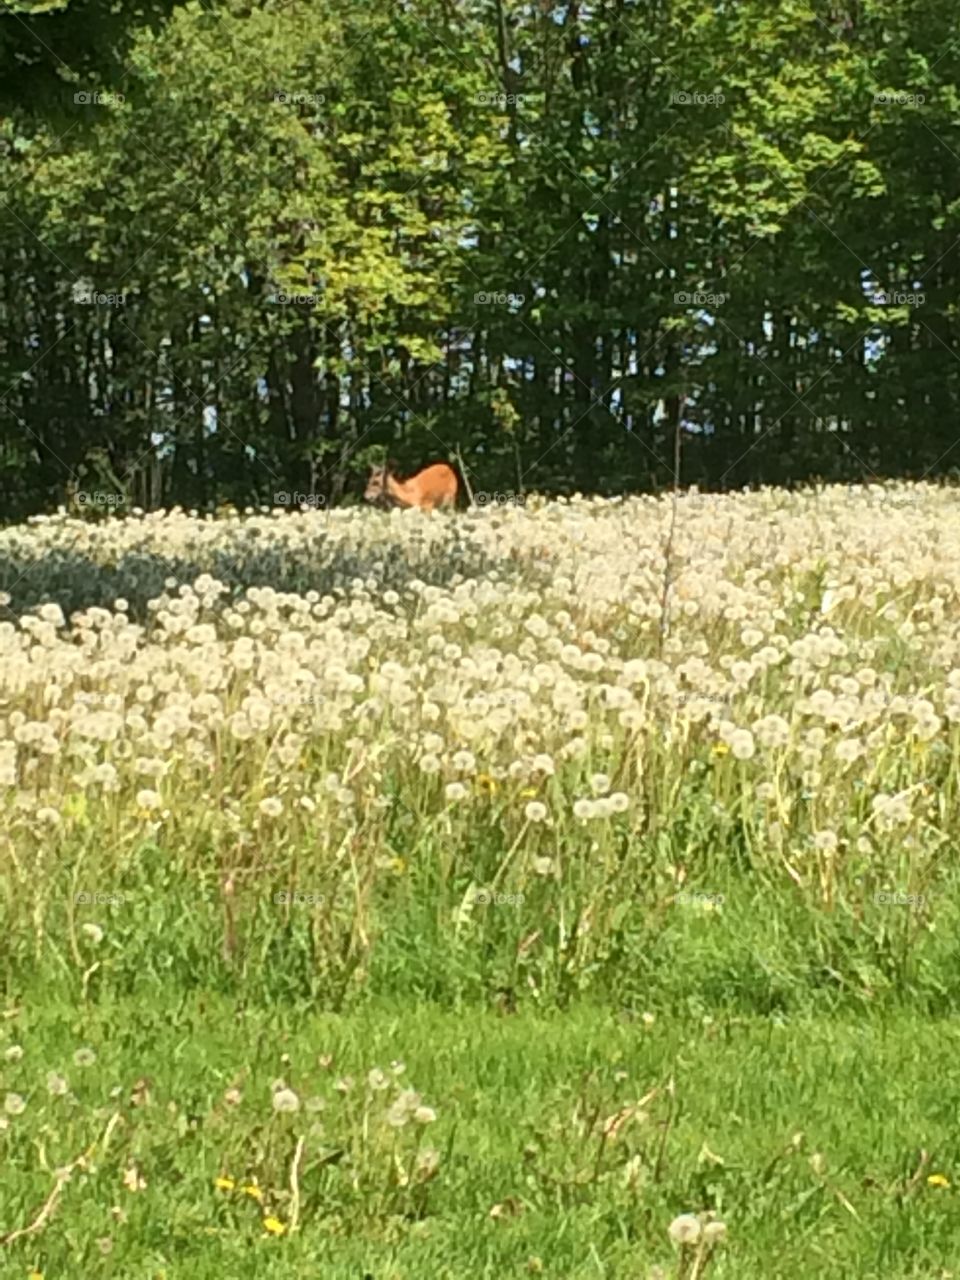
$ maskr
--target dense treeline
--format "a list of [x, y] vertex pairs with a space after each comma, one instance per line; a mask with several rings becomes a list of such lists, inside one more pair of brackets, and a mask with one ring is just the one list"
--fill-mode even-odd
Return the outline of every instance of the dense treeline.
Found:
[[664, 485], [673, 471], [675, 423], [683, 421], [682, 481], [717, 486], [896, 474], [943, 475], [959, 463], [957, 309], [960, 292], [960, 46], [947, 0], [870, 0], [840, 6], [764, 0], [572, 0], [560, 6], [497, 0], [428, 0], [115, 6], [79, 0], [62, 9], [20, 0], [0, 13], [0, 492], [7, 518], [50, 509], [80, 489], [141, 506], [269, 503], [299, 492], [330, 503], [355, 493], [366, 462], [385, 453], [408, 465], [461, 453], [476, 489], [617, 490]]

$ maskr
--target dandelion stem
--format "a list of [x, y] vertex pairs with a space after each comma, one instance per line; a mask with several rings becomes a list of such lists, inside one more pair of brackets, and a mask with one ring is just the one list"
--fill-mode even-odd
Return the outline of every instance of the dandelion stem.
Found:
[[514, 854], [521, 843], [530, 825], [530, 819], [525, 819], [524, 823], [519, 833], [511, 846], [505, 855], [490, 884], [490, 890], [496, 889], [502, 878]]
[[113, 1130], [122, 1118], [121, 1113], [115, 1112], [111, 1117], [99, 1142], [95, 1141], [89, 1148], [57, 1173], [54, 1187], [33, 1221], [27, 1226], [15, 1229], [0, 1238], [0, 1245], [7, 1246], [19, 1239], [40, 1232], [52, 1215], [64, 1187], [75, 1169], [83, 1167], [100, 1145], [105, 1150]]
[[297, 1230], [299, 1221], [300, 1202], [299, 1179], [299, 1168], [305, 1145], [302, 1135], [298, 1140], [291, 1166], [290, 1178], [291, 1202], [289, 1229], [291, 1234]]
[[693, 1263], [688, 1280], [698, 1280], [705, 1268], [707, 1260], [707, 1241], [703, 1233], [701, 1233]]
[[667, 1141], [676, 1115], [675, 1086], [672, 1076], [665, 1088], [671, 1100], [670, 1109], [663, 1130], [652, 1177], [654, 1184], [660, 1180]]

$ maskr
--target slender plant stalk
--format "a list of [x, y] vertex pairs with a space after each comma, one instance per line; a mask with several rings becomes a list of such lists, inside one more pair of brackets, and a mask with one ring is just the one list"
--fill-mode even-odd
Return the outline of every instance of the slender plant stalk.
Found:
[[661, 613], [658, 646], [658, 653], [661, 657], [669, 626], [668, 612], [670, 591], [672, 584], [673, 550], [677, 519], [681, 462], [681, 422], [685, 397], [680, 397], [677, 410], [674, 437], [674, 456], [671, 513], [669, 528], [664, 551], [664, 572], [661, 596]]
[[474, 506], [475, 502], [473, 493], [468, 474], [462, 458], [461, 450], [458, 443], [456, 447], [455, 454], [462, 479], [466, 488], [470, 506]]

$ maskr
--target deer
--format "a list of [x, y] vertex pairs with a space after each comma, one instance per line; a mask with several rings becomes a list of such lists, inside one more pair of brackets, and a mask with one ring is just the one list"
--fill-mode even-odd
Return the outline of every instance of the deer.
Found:
[[452, 508], [456, 504], [460, 488], [457, 474], [449, 465], [440, 463], [427, 466], [405, 481], [398, 480], [388, 465], [372, 466], [363, 497], [368, 502], [387, 506], [414, 507], [429, 511], [438, 508]]

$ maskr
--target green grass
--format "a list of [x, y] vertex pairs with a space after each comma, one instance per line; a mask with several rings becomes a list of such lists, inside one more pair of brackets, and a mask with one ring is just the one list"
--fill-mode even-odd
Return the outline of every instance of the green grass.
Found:
[[[119, 998], [78, 1010], [45, 992], [25, 997], [4, 1025], [6, 1042], [24, 1046], [20, 1061], [3, 1061], [3, 1086], [22, 1095], [27, 1105], [0, 1136], [4, 1181], [0, 1235], [33, 1222], [54, 1185], [53, 1170], [77, 1159], [117, 1113], [108, 1144], [66, 1183], [46, 1229], [6, 1246], [2, 1276], [120, 1277], [373, 1277], [377, 1280], [543, 1275], [557, 1277], [647, 1277], [658, 1265], [678, 1274], [667, 1226], [678, 1213], [714, 1210], [729, 1229], [706, 1274], [740, 1280], [935, 1277], [960, 1256], [956, 1190], [927, 1185], [929, 1174], [960, 1175], [955, 1080], [960, 1028], [902, 1012], [859, 1020], [657, 1017], [652, 1023], [579, 1002], [562, 1014], [449, 1012], [412, 1001], [373, 1002], [347, 1015], [317, 1013], [291, 1002], [245, 1007], [214, 996], [193, 995], [177, 1004]], [[381, 1116], [395, 1089], [373, 1094], [365, 1085], [368, 1070], [404, 1061], [402, 1081], [436, 1110], [436, 1122], [390, 1130]], [[264, 1235], [261, 1212], [291, 1221], [290, 1172], [299, 1137], [308, 1139], [299, 1168], [299, 1230], [277, 1238]], [[435, 1177], [403, 1187], [398, 1176], [427, 1144], [439, 1154]], [[270, 1086], [281, 1077], [302, 1099], [297, 1114], [274, 1114]], [[614, 1140], [602, 1141], [604, 1122], [646, 1096], [645, 1118], [629, 1117]], [[71, 1093], [49, 1097], [45, 1078], [51, 1069], [68, 1077]], [[82, 1069], [71, 1061], [77, 1046], [92, 1046], [98, 1061]], [[239, 1185], [255, 1177], [264, 1193], [263, 1210]], [[135, 1192], [122, 1183], [130, 1169], [147, 1184]], [[231, 1192], [213, 1186], [222, 1173], [238, 1182]], [[223, 1100], [232, 1085], [243, 1095], [234, 1107]], [[355, 1079], [346, 1095], [334, 1087], [343, 1075]], [[323, 1098], [324, 1110], [306, 1111], [307, 1098]]]
[[[920, 868], [872, 865], [866, 857], [849, 857], [828, 903], [753, 857], [734, 826], [711, 843], [678, 831], [644, 838], [614, 835], [621, 842], [603, 859], [588, 854], [583, 837], [569, 836], [563, 848], [566, 877], [538, 876], [531, 868], [534, 855], [547, 846], [532, 832], [498, 884], [510, 901], [468, 905], [477, 885], [491, 885], [506, 857], [505, 833], [477, 828], [446, 843], [427, 831], [408, 847], [387, 836], [383, 851], [407, 847], [401, 871], [360, 869], [360, 883], [308, 841], [283, 848], [282, 861], [237, 868], [229, 900], [223, 892], [224, 872], [202, 840], [178, 842], [177, 833], [124, 849], [94, 822], [80, 839], [38, 846], [0, 886], [0, 928], [6, 941], [2, 986], [9, 995], [40, 978], [77, 999], [111, 1000], [134, 994], [149, 1001], [200, 988], [259, 1003], [309, 1000], [314, 1007], [348, 1012], [371, 999], [426, 1000], [451, 1009], [488, 1007], [498, 998], [543, 1011], [586, 997], [619, 1008], [681, 1013], [723, 1009], [738, 1014], [860, 1012], [902, 1006], [937, 1017], [960, 1009], [960, 869], [952, 857], [929, 858]], [[882, 898], [895, 889], [925, 900], [901, 905]], [[723, 898], [718, 908], [681, 898], [682, 893]], [[302, 895], [290, 906], [276, 901], [283, 893]], [[104, 931], [99, 943], [84, 931], [94, 926]], [[678, 892], [676, 867], [687, 877]], [[100, 893], [107, 901], [77, 901]]]

